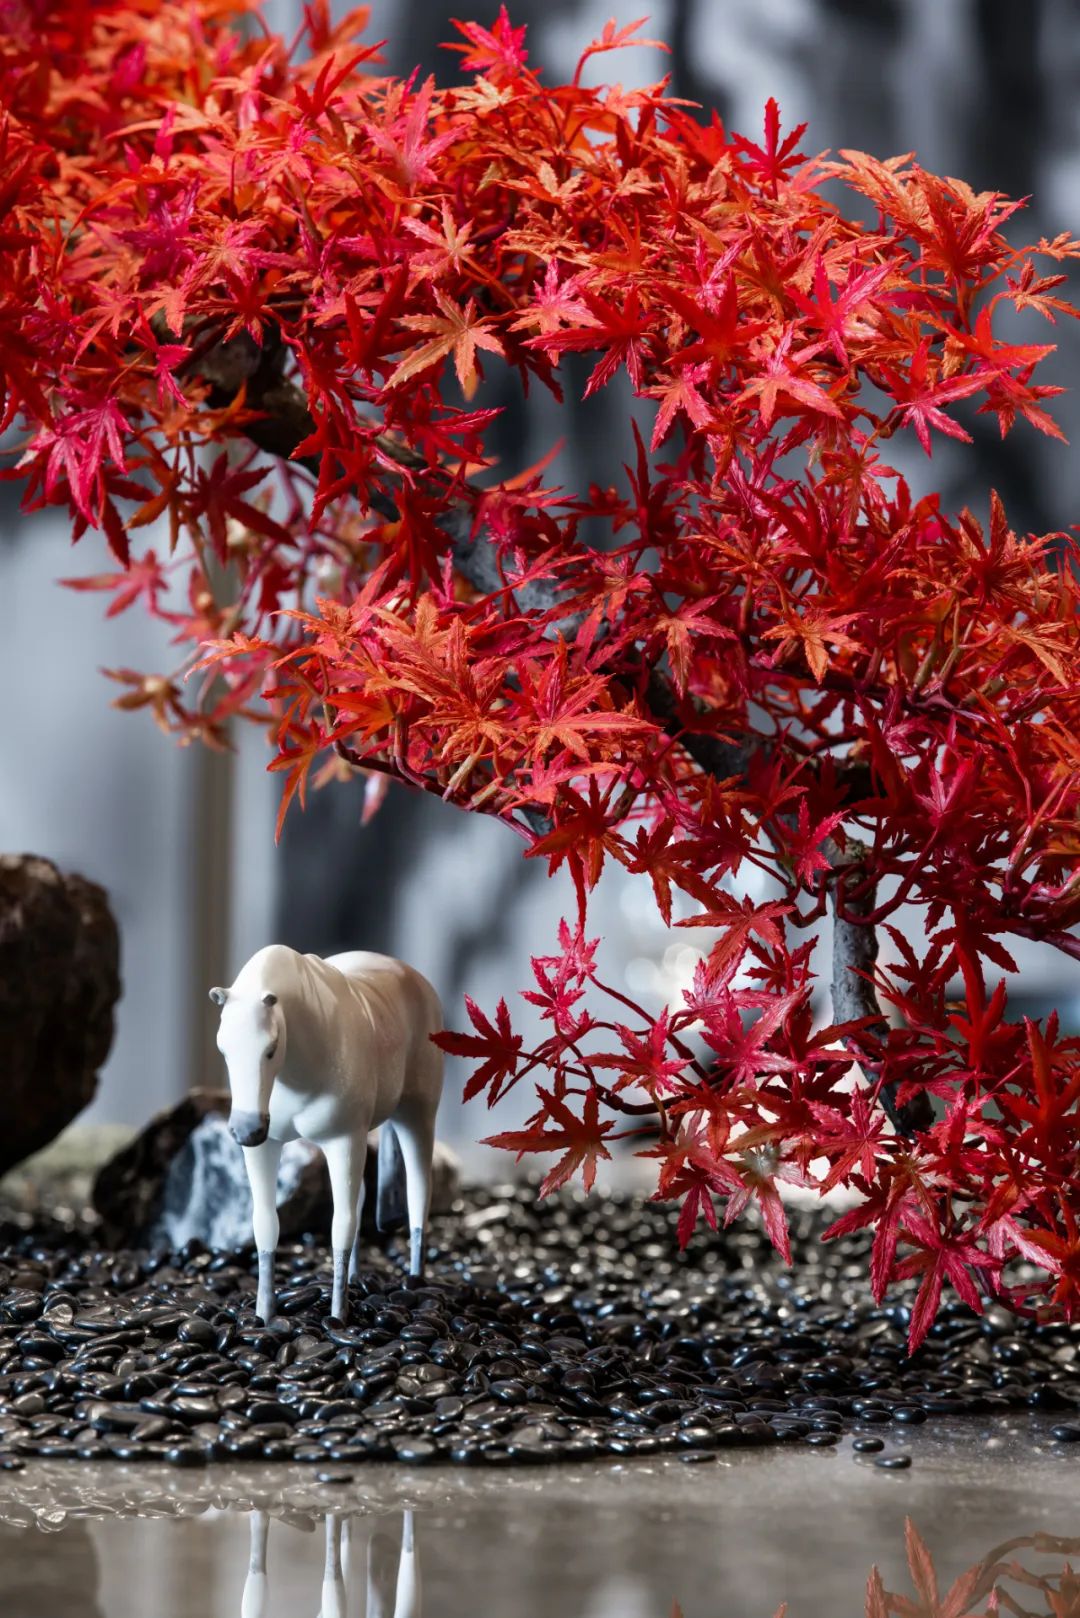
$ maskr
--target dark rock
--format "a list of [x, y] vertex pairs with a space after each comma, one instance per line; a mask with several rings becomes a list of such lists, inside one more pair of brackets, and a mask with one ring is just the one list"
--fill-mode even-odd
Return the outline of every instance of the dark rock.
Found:
[[4, 1042], [5, 1127], [0, 1138], [0, 1174], [49, 1143], [91, 1101], [114, 1034], [113, 1010], [120, 993], [118, 932], [104, 889], [78, 875], [63, 875], [49, 860], [31, 855], [0, 855], [0, 1027]]
[[[104, 1238], [111, 1246], [134, 1245], [179, 1251], [195, 1240], [212, 1250], [232, 1249], [251, 1242], [252, 1204], [242, 1152], [226, 1127], [231, 1101], [227, 1090], [195, 1090], [178, 1104], [156, 1116], [136, 1138], [102, 1167], [93, 1186], [92, 1204], [104, 1223]], [[277, 1184], [282, 1243], [308, 1233], [329, 1237], [332, 1203], [328, 1173], [321, 1149], [303, 1140], [284, 1145]], [[446, 1211], [459, 1187], [459, 1163], [448, 1147], [436, 1143], [432, 1212]], [[373, 1233], [379, 1132], [373, 1131], [367, 1159], [364, 1229]], [[283, 1297], [283, 1312], [293, 1313], [291, 1301]]]

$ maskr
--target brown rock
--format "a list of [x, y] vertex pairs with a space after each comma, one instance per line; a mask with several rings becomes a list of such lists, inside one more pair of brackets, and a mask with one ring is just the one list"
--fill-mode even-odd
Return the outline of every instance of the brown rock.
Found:
[[113, 1010], [120, 993], [118, 932], [104, 889], [80, 876], [63, 874], [47, 859], [29, 855], [0, 855], [0, 1039], [2, 1043], [6, 1125], [0, 1135], [0, 1174], [47, 1144], [94, 1098], [99, 1070], [111, 1047], [114, 1028]]

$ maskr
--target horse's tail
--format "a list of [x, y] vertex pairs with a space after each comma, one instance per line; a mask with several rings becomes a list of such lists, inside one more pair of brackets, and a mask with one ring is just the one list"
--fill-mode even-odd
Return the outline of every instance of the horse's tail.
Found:
[[376, 1210], [376, 1224], [380, 1232], [388, 1232], [404, 1227], [407, 1223], [406, 1172], [401, 1148], [393, 1124], [388, 1120], [379, 1126]]

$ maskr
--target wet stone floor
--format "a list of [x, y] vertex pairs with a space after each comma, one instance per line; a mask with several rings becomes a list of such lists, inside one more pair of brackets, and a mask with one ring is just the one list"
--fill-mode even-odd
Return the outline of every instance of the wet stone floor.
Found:
[[302, 1466], [225, 1464], [190, 1473], [163, 1465], [37, 1461], [0, 1477], [0, 1615], [4, 1618], [413, 1618], [713, 1618], [770, 1618], [785, 1601], [789, 1618], [905, 1613], [911, 1618], [961, 1618], [990, 1611], [1067, 1618], [1080, 1610], [1080, 1483], [1080, 1456], [1052, 1438], [1045, 1417], [1008, 1415], [937, 1422], [904, 1440], [914, 1465], [891, 1473], [852, 1453], [850, 1436], [830, 1448], [789, 1447], [724, 1454], [707, 1467], [688, 1467], [669, 1457], [497, 1471], [362, 1465], [323, 1483]]

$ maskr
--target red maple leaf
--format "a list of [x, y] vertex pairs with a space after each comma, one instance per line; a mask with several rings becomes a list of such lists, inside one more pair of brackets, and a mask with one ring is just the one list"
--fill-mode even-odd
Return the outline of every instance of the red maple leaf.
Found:
[[498, 16], [489, 30], [476, 23], [451, 19], [453, 24], [469, 43], [463, 45], [455, 42], [444, 44], [443, 48], [462, 53], [462, 68], [485, 74], [497, 85], [512, 81], [523, 73], [528, 53], [523, 47], [527, 31], [525, 25], [513, 29], [505, 4], [501, 4]]
[[998, 1262], [977, 1246], [973, 1235], [943, 1231], [921, 1214], [908, 1209], [903, 1220], [905, 1238], [918, 1249], [896, 1265], [894, 1273], [898, 1280], [921, 1274], [922, 1279], [911, 1315], [908, 1344], [909, 1352], [913, 1354], [926, 1335], [937, 1313], [943, 1286], [947, 1280], [964, 1302], [977, 1313], [983, 1313], [983, 1300], [973, 1277], [991, 1275], [1000, 1267]]
[[820, 1185], [823, 1194], [848, 1181], [853, 1174], [859, 1173], [868, 1186], [873, 1183], [885, 1118], [882, 1112], [872, 1105], [872, 1093], [858, 1087], [850, 1094], [850, 1113], [844, 1113], [824, 1103], [811, 1100], [808, 1104], [820, 1127], [809, 1150], [829, 1157], [832, 1165]]
[[468, 1100], [485, 1089], [490, 1090], [489, 1101], [493, 1104], [515, 1078], [523, 1043], [521, 1036], [512, 1033], [508, 1008], [504, 999], [500, 999], [493, 1025], [471, 998], [465, 995], [465, 1008], [477, 1032], [474, 1036], [445, 1030], [433, 1036], [434, 1042], [447, 1053], [477, 1059], [481, 1062], [465, 1086], [464, 1099]]
[[581, 1169], [583, 1186], [588, 1192], [593, 1187], [598, 1161], [611, 1159], [603, 1137], [614, 1128], [614, 1120], [599, 1121], [599, 1097], [593, 1089], [586, 1092], [581, 1118], [574, 1114], [564, 1099], [538, 1085], [537, 1094], [544, 1107], [543, 1117], [551, 1120], [555, 1127], [546, 1128], [539, 1125], [490, 1137], [483, 1143], [516, 1152], [519, 1160], [524, 1154], [565, 1149], [564, 1154], [543, 1180], [538, 1194], [542, 1197], [568, 1182]]

